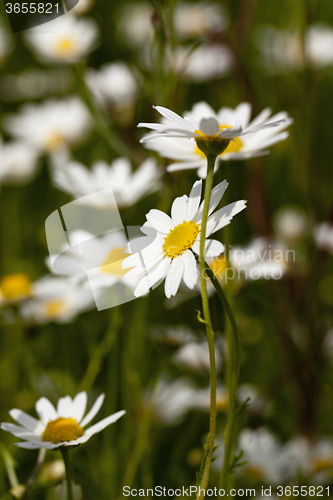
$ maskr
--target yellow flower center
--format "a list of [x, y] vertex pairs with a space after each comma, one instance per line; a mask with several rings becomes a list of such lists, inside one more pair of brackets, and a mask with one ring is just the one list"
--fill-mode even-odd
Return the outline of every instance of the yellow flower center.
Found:
[[46, 314], [47, 318], [57, 318], [61, 313], [65, 311], [65, 304], [63, 300], [59, 299], [57, 300], [51, 300], [47, 301], [44, 303], [44, 307]]
[[55, 420], [48, 422], [48, 423], [42, 435], [42, 440], [56, 444], [64, 442], [69, 442], [77, 439], [83, 435], [84, 431], [82, 427], [80, 427], [76, 420], [77, 419], [60, 417]]
[[0, 290], [2, 295], [4, 299], [18, 299], [30, 295], [31, 291], [31, 283], [30, 279], [28, 275], [24, 273], [19, 273], [15, 274], [10, 274], [3, 277], [0, 281]]
[[60, 134], [51, 132], [47, 137], [45, 141], [45, 147], [48, 152], [52, 152], [54, 151], [62, 145], [64, 141], [62, 136]]
[[56, 52], [59, 57], [65, 57], [74, 53], [76, 49], [77, 45], [77, 43], [71, 38], [63, 38], [58, 41], [57, 42], [55, 48]]
[[102, 272], [111, 274], [119, 276], [123, 276], [130, 270], [121, 268], [122, 263], [129, 254], [124, 254], [125, 248], [114, 248], [109, 254], [107, 258], [100, 268]]
[[184, 221], [169, 232], [165, 239], [163, 247], [164, 252], [167, 257], [173, 258], [177, 257], [183, 253], [188, 249], [192, 247], [195, 242], [200, 230], [199, 226], [192, 220], [187, 222]]
[[[239, 137], [235, 137], [233, 142], [231, 139], [226, 149], [218, 156], [221, 156], [227, 153], [231, 153], [238, 152], [242, 149], [243, 145], [243, 143]], [[196, 144], [196, 146], [195, 153], [200, 156], [206, 159], [205, 155]], [[220, 130], [226, 129], [230, 129], [231, 127], [232, 126], [224, 125], [219, 125]], [[203, 137], [209, 137], [204, 135], [201, 131], [197, 130], [195, 132], [199, 134]]]
[[217, 278], [220, 279], [222, 278], [224, 273], [226, 269], [227, 264], [226, 259], [221, 254], [220, 256], [213, 260], [209, 265], [209, 266]]

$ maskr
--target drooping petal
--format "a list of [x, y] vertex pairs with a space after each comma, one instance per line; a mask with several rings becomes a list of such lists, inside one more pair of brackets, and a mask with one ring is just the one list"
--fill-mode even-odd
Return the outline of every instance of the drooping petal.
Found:
[[103, 403], [105, 396], [104, 392], [103, 394], [102, 394], [98, 397], [90, 410], [83, 419], [80, 424], [81, 427], [85, 427], [96, 415], [100, 409]]
[[147, 293], [148, 293], [149, 289], [153, 287], [160, 279], [164, 279], [166, 275], [167, 270], [170, 265], [171, 261], [168, 259], [164, 259], [155, 266], [155, 267], [150, 270], [140, 281], [134, 292], [134, 296], [138, 297]]
[[182, 256], [181, 256], [172, 260], [171, 264], [166, 275], [165, 286], [165, 293], [167, 298], [176, 295], [180, 284], [180, 282], [183, 276], [183, 272], [184, 268]]
[[36, 437], [36, 436], [35, 432], [29, 431], [28, 430], [14, 424], [13, 424], [5, 422], [1, 424], [1, 429], [11, 433], [12, 434], [17, 437], [19, 437], [22, 439], [28, 439]]
[[9, 411], [9, 413], [12, 418], [26, 429], [32, 432], [38, 432], [42, 429], [44, 429], [44, 427], [42, 423], [37, 420], [21, 410], [17, 409], [13, 409]]
[[183, 257], [184, 267], [183, 280], [187, 287], [191, 289], [193, 289], [197, 282], [199, 278], [199, 272], [197, 263], [193, 254], [190, 250], [188, 250], [181, 256]]

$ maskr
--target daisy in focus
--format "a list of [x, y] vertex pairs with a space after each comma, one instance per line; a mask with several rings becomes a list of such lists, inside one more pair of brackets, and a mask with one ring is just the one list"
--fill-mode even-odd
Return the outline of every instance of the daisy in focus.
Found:
[[1, 423], [1, 428], [6, 431], [23, 440], [15, 444], [19, 447], [29, 449], [45, 448], [50, 450], [66, 446], [75, 446], [87, 441], [94, 435], [116, 421], [125, 414], [124, 410], [118, 412], [103, 419], [86, 430], [84, 428], [96, 415], [100, 409], [103, 403], [105, 394], [101, 394], [97, 399], [88, 413], [84, 416], [86, 410], [87, 400], [87, 394], [83, 391], [75, 396], [74, 400], [69, 396], [59, 398], [56, 409], [49, 400], [44, 397], [40, 398], [36, 404], [37, 419], [18, 409], [12, 409], [9, 413], [14, 420], [20, 424], [19, 426], [11, 423]]
[[76, 97], [71, 97], [64, 100], [57, 100], [51, 99], [39, 104], [26, 104], [18, 114], [11, 114], [6, 116], [4, 120], [4, 127], [8, 133], [34, 147], [40, 151], [49, 153], [53, 153], [60, 150], [65, 146], [75, 144], [81, 141], [87, 134], [91, 125], [91, 119], [86, 107], [80, 99]]
[[217, 113], [205, 102], [196, 103], [190, 112], [185, 113], [184, 118], [166, 108], [158, 106], [154, 107], [163, 117], [161, 124], [150, 123], [141, 123], [137, 126], [149, 128], [152, 132], [144, 136], [141, 140], [147, 147], [157, 152], [162, 156], [176, 161], [167, 167], [167, 171], [173, 171], [197, 168], [199, 177], [205, 177], [207, 161], [205, 155], [198, 145], [198, 140], [217, 138], [226, 140], [224, 149], [218, 156], [216, 162], [216, 168], [220, 161], [246, 159], [268, 153], [265, 149], [287, 138], [289, 134], [283, 130], [293, 122], [286, 112], [282, 112], [270, 117], [272, 111], [266, 107], [254, 120], [250, 121], [251, 107], [250, 103], [241, 103], [234, 109], [223, 107]]
[[[63, 168], [63, 166], [55, 166], [52, 172], [53, 182], [56, 187], [78, 199], [82, 198], [82, 204], [94, 203], [100, 208], [109, 208], [113, 209], [130, 206], [137, 202], [143, 196], [157, 189], [159, 186], [157, 182], [161, 174], [154, 159], [148, 159], [143, 162], [138, 169], [132, 172], [131, 164], [127, 158], [118, 158], [109, 165], [104, 161], [97, 161], [92, 165], [92, 169], [88, 169], [79, 162], [71, 162]], [[111, 198], [107, 190], [111, 188], [115, 196]], [[97, 194], [93, 199], [86, 196], [95, 193]]]
[[[193, 254], [199, 255], [200, 241], [200, 233], [204, 201], [200, 205], [202, 186], [201, 180], [194, 183], [189, 198], [185, 195], [174, 200], [171, 210], [171, 217], [156, 209], [151, 210], [146, 216], [147, 220], [141, 229], [146, 236], [135, 239], [128, 244], [127, 249], [132, 255], [125, 259], [121, 268], [135, 267], [125, 275], [124, 279], [142, 275], [141, 280], [133, 293], [137, 297], [145, 294], [160, 280], [165, 279], [165, 295], [169, 298], [177, 293], [181, 280], [192, 290], [199, 279], [198, 265]], [[207, 239], [212, 234], [230, 223], [233, 217], [247, 206], [243, 200], [232, 203], [213, 213], [229, 184], [225, 180], [213, 188], [211, 195], [206, 232]], [[206, 239], [205, 243], [205, 257], [215, 257], [223, 253], [224, 247], [218, 240]]]
[[47, 25], [47, 31], [42, 31], [40, 27], [32, 28], [25, 33], [25, 39], [27, 44], [35, 53], [38, 59], [44, 62], [57, 63], [67, 63], [71, 64], [79, 61], [95, 48], [99, 32], [97, 24], [92, 19], [79, 19], [71, 14], [66, 14], [66, 16], [62, 16], [51, 21]]

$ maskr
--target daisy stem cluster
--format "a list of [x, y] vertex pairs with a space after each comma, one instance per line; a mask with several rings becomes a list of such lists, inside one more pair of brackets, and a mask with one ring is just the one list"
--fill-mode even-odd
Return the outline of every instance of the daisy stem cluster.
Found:
[[[207, 441], [208, 449], [200, 487], [205, 490], [207, 486], [209, 477], [214, 448], [214, 443], [216, 428], [216, 369], [215, 356], [214, 333], [212, 326], [210, 313], [205, 274], [206, 263], [205, 262], [205, 252], [206, 230], [210, 200], [213, 183], [214, 168], [216, 156], [207, 157], [207, 174], [205, 188], [200, 240], [199, 266], [200, 272], [200, 280], [204, 320], [206, 327], [206, 331], [209, 350], [210, 366], [210, 422], [209, 433]], [[204, 498], [201, 493], [197, 498]]]
[[218, 280], [208, 265], [206, 263], [206, 273], [214, 286], [222, 303], [230, 322], [232, 329], [232, 333], [229, 344], [229, 357], [230, 361], [229, 374], [229, 408], [225, 433], [225, 448], [223, 465], [220, 480], [220, 488], [229, 488], [230, 484], [230, 475], [232, 464], [235, 441], [235, 429], [236, 401], [238, 384], [240, 369], [240, 362], [241, 348], [240, 337], [236, 321], [232, 309], [226, 296]]
[[66, 472], [67, 495], [67, 500], [74, 500], [73, 487], [73, 473], [72, 466], [69, 455], [69, 449], [65, 447], [61, 447], [61, 452], [65, 466]]

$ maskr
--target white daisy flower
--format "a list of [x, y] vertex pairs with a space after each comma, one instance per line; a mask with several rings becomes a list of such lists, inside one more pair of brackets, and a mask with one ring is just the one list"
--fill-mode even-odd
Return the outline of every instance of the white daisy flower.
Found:
[[[174, 200], [171, 210], [171, 217], [160, 211], [153, 209], [146, 216], [147, 221], [141, 229], [146, 236], [131, 241], [128, 246], [128, 251], [133, 254], [122, 263], [123, 268], [136, 267], [125, 275], [125, 279], [140, 275], [143, 276], [134, 292], [137, 297], [147, 293], [159, 280], [165, 279], [165, 293], [168, 298], [177, 293], [181, 280], [192, 290], [199, 279], [198, 267], [193, 252], [199, 255], [200, 243], [200, 231], [204, 201], [200, 204], [202, 185], [201, 180], [194, 183], [189, 198], [185, 195]], [[243, 200], [232, 203], [214, 213], [213, 212], [219, 203], [228, 184], [225, 180], [212, 189], [206, 232], [206, 238], [228, 224], [234, 216], [245, 208], [245, 201]], [[225, 248], [219, 241], [207, 239], [205, 243], [205, 254], [207, 258], [219, 255]]]
[[333, 224], [326, 222], [318, 224], [314, 227], [313, 232], [314, 239], [316, 244], [319, 249], [326, 251], [331, 254], [333, 254]]
[[3, 143], [1, 135], [0, 138], [0, 184], [24, 184], [32, 178], [36, 170], [37, 164], [37, 158], [38, 154], [36, 149], [22, 142], [9, 142]]
[[218, 44], [205, 44], [199, 46], [194, 51], [192, 47], [188, 47], [178, 46], [173, 56], [173, 65], [175, 72], [179, 73], [183, 79], [198, 82], [204, 82], [224, 76], [232, 69], [234, 61], [233, 55], [231, 51], [226, 45]]
[[174, 13], [174, 20], [175, 30], [179, 38], [191, 38], [204, 37], [206, 34], [210, 36], [214, 33], [221, 32], [228, 24], [221, 4], [202, 2], [193, 3], [185, 2], [179, 2], [176, 6]]
[[[52, 173], [53, 181], [56, 187], [78, 199], [82, 198], [82, 204], [93, 204], [99, 208], [110, 208], [112, 209], [130, 206], [134, 204], [143, 196], [155, 190], [159, 187], [158, 180], [161, 174], [157, 166], [156, 161], [152, 159], [147, 159], [133, 173], [130, 162], [127, 158], [118, 158], [109, 165], [104, 161], [98, 161], [93, 164], [91, 169], [87, 168], [79, 162], [71, 162], [63, 167], [54, 166]], [[107, 190], [111, 188], [115, 196], [111, 198]], [[83, 198], [93, 193], [97, 194], [93, 197]]]
[[24, 302], [20, 309], [21, 316], [28, 321], [32, 321], [39, 324], [44, 324], [53, 321], [59, 323], [68, 323], [74, 320], [78, 314], [92, 308], [95, 304], [91, 290], [77, 284], [70, 279], [46, 276], [32, 284], [31, 291], [32, 298]]
[[44, 31], [40, 26], [26, 31], [24, 35], [26, 42], [40, 60], [44, 62], [59, 63], [75, 63], [79, 61], [95, 48], [99, 32], [97, 23], [91, 19], [84, 18], [78, 19], [74, 14], [66, 14], [47, 23], [47, 30]]
[[288, 244], [291, 244], [299, 242], [306, 237], [309, 230], [310, 222], [309, 218], [302, 207], [296, 207], [286, 206], [278, 210], [274, 216], [274, 228], [277, 235], [280, 240]]
[[72, 97], [64, 100], [56, 100], [52, 99], [45, 101], [41, 104], [28, 104], [22, 107], [20, 113], [8, 115], [4, 120], [4, 126], [6, 130], [15, 137], [38, 149], [38, 150], [50, 153], [61, 149], [66, 145], [72, 145], [77, 143], [85, 137], [91, 126], [91, 118], [83, 102], [78, 97]]
[[241, 103], [234, 109], [223, 107], [217, 114], [206, 102], [199, 102], [193, 106], [192, 111], [185, 113], [184, 118], [165, 108], [158, 106], [154, 107], [163, 117], [162, 124], [146, 123], [140, 123], [138, 127], [147, 127], [154, 131], [144, 136], [142, 140], [148, 148], [158, 152], [161, 156], [178, 161], [168, 166], [166, 170], [171, 171], [198, 168], [198, 174], [202, 177], [206, 176], [207, 161], [206, 157], [197, 144], [196, 140], [216, 138], [230, 140], [229, 144], [217, 159], [217, 166], [219, 161], [246, 159], [267, 153], [266, 148], [287, 138], [289, 134], [283, 130], [293, 122], [286, 112], [280, 112], [269, 119], [271, 112], [268, 108], [264, 110], [254, 119], [250, 123], [251, 107], [250, 103]]
[[137, 81], [130, 67], [125, 62], [117, 61], [112, 63], [108, 63], [104, 65], [98, 70], [89, 69], [86, 74], [86, 82], [90, 90], [100, 105], [104, 107], [110, 105], [117, 108], [127, 108], [133, 106], [137, 94], [138, 86]]
[[124, 410], [118, 412], [102, 420], [85, 430], [84, 428], [96, 415], [100, 409], [104, 400], [104, 393], [99, 396], [88, 413], [84, 416], [86, 410], [87, 400], [87, 396], [86, 392], [81, 392], [73, 399], [69, 396], [59, 398], [56, 409], [49, 400], [44, 397], [40, 398], [36, 404], [36, 411], [38, 415], [38, 420], [19, 409], [12, 409], [9, 413], [12, 418], [21, 425], [9, 423], [1, 423], [1, 428], [6, 431], [23, 440], [15, 444], [19, 447], [29, 449], [45, 448], [50, 450], [66, 446], [75, 446], [87, 441], [94, 435], [116, 421], [125, 414]]
[[295, 473], [300, 472], [307, 477], [310, 475], [316, 475], [316, 481], [320, 483], [326, 483], [329, 479], [331, 473], [333, 469], [333, 443], [332, 439], [323, 436], [315, 441], [311, 441], [305, 437], [299, 436], [291, 440], [286, 446], [293, 459], [293, 468]]

